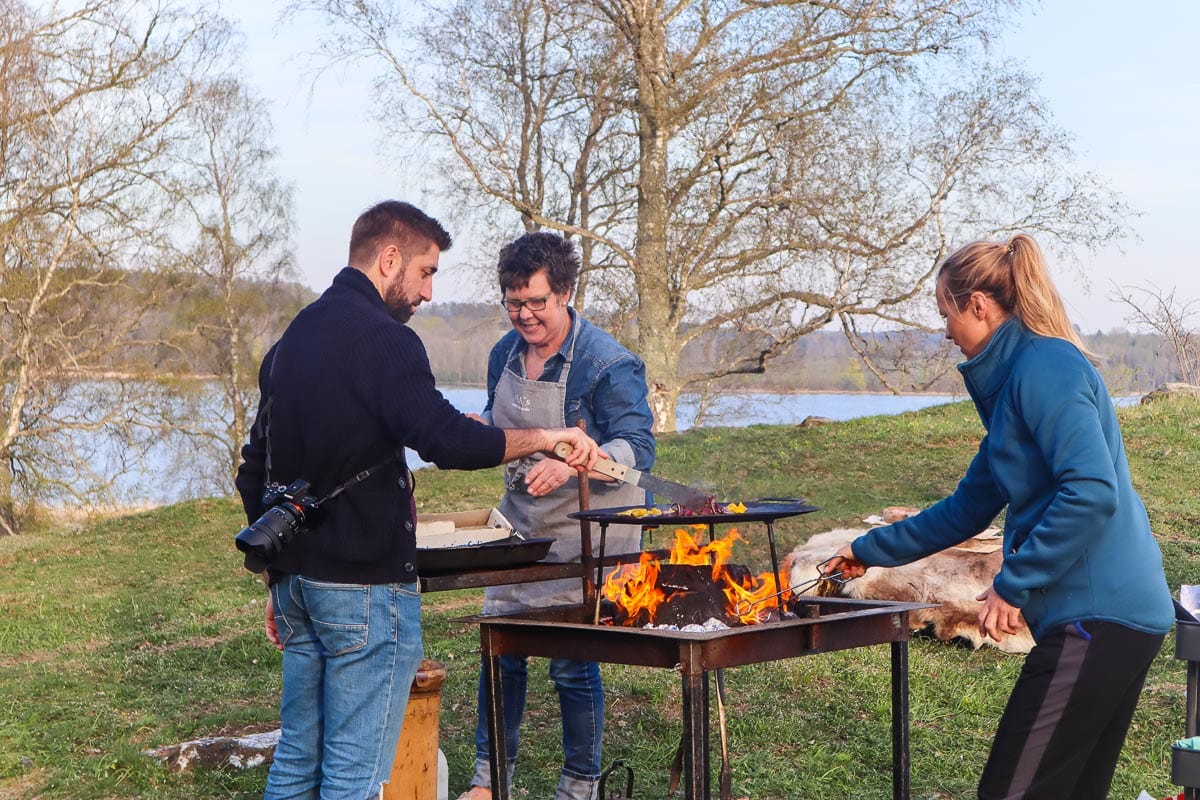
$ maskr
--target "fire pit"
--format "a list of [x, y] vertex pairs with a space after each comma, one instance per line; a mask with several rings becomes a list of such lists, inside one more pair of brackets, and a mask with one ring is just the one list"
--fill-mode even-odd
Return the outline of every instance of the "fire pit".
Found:
[[487, 693], [487, 715], [494, 799], [508, 800], [506, 759], [496, 754], [506, 753], [499, 660], [505, 654], [564, 658], [680, 670], [682, 685], [684, 784], [685, 800], [711, 800], [709, 747], [710, 715], [708, 672], [715, 670], [890, 642], [893, 756], [893, 799], [909, 798], [908, 716], [908, 612], [928, 606], [919, 604], [806, 597], [811, 616], [703, 632], [600, 625], [591, 623], [592, 609], [586, 605], [552, 608], [501, 617], [478, 617]]
[[[893, 741], [893, 799], [909, 797], [908, 720], [908, 613], [928, 605], [882, 601], [806, 597], [786, 599], [786, 593], [776, 592], [773, 584], [760, 588], [760, 596], [775, 602], [775, 614], [754, 616], [745, 623], [712, 630], [687, 630], [639, 627], [635, 618], [627, 625], [599, 624], [600, 596], [585, 597], [583, 605], [555, 607], [505, 616], [482, 616], [471, 618], [480, 625], [493, 798], [508, 800], [506, 752], [499, 657], [508, 654], [573, 659], [680, 670], [682, 682], [684, 795], [686, 800], [710, 800], [710, 739], [709, 672], [717, 670], [719, 702], [722, 669], [885, 643], [891, 644], [892, 737]], [[724, 523], [765, 522], [771, 547], [772, 581], [778, 573], [772, 525], [779, 518], [816, 510], [802, 501], [748, 502], [746, 514], [724, 514], [705, 517], [663, 515], [631, 519], [623, 508], [576, 512], [572, 517], [601, 524], [601, 564], [605, 529], [609, 523], [638, 524], [645, 526], [708, 524], [710, 542], [714, 542], [713, 525]], [[712, 565], [690, 565], [694, 568], [673, 571], [655, 584], [670, 588], [685, 582], [689, 589], [697, 576], [712, 572]], [[706, 614], [708, 599], [698, 604]]]
[[[743, 524], [757, 522], [764, 524], [769, 546], [772, 576], [779, 575], [779, 563], [775, 538], [774, 525], [778, 520], [820, 510], [802, 498], [780, 498], [770, 497], [757, 499], [742, 504], [742, 510], [737, 512], [725, 511], [713, 513], [682, 513], [674, 506], [629, 507], [583, 510], [567, 515], [581, 521], [581, 530], [585, 540], [590, 541], [589, 522], [600, 524], [599, 555], [594, 564], [596, 572], [594, 578], [585, 584], [585, 602], [594, 602], [598, 599], [592, 593], [602, 582], [602, 570], [608, 563], [605, 558], [606, 532], [610, 524], [637, 524], [647, 528], [670, 525], [691, 526], [703, 525], [707, 527], [710, 542], [715, 540], [715, 530], [717, 524]], [[642, 516], [633, 516], [643, 510], [655, 513]], [[783, 613], [783, 598], [776, 604]], [[598, 621], [598, 606], [593, 621]]]

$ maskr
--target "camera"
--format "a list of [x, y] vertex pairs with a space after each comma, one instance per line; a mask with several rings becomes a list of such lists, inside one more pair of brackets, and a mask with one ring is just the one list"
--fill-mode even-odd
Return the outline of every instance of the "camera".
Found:
[[244, 566], [254, 573], [261, 573], [279, 553], [301, 532], [316, 525], [320, 500], [312, 495], [310, 486], [305, 480], [297, 480], [286, 487], [277, 483], [270, 483], [265, 486], [262, 502], [268, 509], [254, 522], [237, 534], [235, 541], [237, 548], [245, 554]]

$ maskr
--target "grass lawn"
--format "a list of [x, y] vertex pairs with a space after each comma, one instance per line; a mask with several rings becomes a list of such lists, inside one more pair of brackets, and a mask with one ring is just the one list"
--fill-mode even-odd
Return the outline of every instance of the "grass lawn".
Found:
[[[263, 590], [257, 578], [244, 571], [231, 539], [243, 523], [239, 504], [226, 498], [197, 501], [71, 528], [50, 526], [0, 543], [0, 799], [192, 799], [261, 797], [266, 768], [170, 771], [143, 754], [144, 749], [208, 735], [273, 729], [278, 724], [279, 656], [262, 635]], [[658, 474], [711, 488], [724, 500], [802, 495], [822, 510], [776, 525], [781, 555], [817, 531], [850, 525], [890, 504], [925, 506], [951, 491], [978, 443], [982, 427], [970, 406], [963, 403], [892, 417], [869, 418], [805, 429], [777, 426], [697, 430], [661, 438]], [[889, 647], [877, 646], [725, 671], [734, 797], [781, 800], [890, 797]], [[1022, 660], [1018, 657], [916, 639], [910, 646], [912, 797], [972, 797], [994, 726]], [[1200, 582], [1200, 402], [1173, 400], [1120, 411], [1133, 473], [1162, 545], [1170, 586]], [[679, 738], [679, 679], [671, 671], [603, 665], [608, 704], [604, 763], [620, 758], [634, 767], [636, 798], [665, 798], [669, 765]], [[428, 594], [424, 600], [426, 655], [446, 663], [449, 675], [442, 694], [441, 746], [449, 760], [451, 798], [464, 788], [471, 772], [478, 654], [477, 630], [459, 618], [479, 611], [482, 592], [474, 590]], [[1134, 799], [1143, 788], [1158, 799], [1180, 791], [1170, 783], [1170, 743], [1184, 735], [1186, 664], [1173, 658], [1174, 638], [1169, 636], [1151, 674], [1118, 769], [1111, 797]], [[543, 661], [534, 661], [515, 797], [542, 800], [552, 795], [560, 763], [558, 709]], [[418, 479], [419, 505], [428, 513], [494, 505], [502, 486], [497, 472], [456, 473], [425, 470]], [[764, 540], [748, 525], [734, 560], [760, 570], [769, 561]]]

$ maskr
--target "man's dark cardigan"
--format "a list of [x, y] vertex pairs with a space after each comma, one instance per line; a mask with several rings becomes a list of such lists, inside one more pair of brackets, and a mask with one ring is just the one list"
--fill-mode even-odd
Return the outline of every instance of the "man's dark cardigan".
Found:
[[[358, 269], [344, 268], [321, 297], [301, 311], [265, 357], [258, 377], [261, 394], [258, 414], [235, 481], [250, 522], [262, 515], [261, 493], [267, 480], [286, 485], [299, 478], [308, 481], [320, 498], [353, 476], [396, 455], [396, 460], [327, 502], [320, 526], [297, 537], [270, 567], [271, 574], [299, 574], [322, 581], [353, 583], [411, 582], [416, 580], [415, 510], [411, 478], [404, 460], [403, 447], [413, 448], [424, 460], [446, 469], [478, 469], [500, 464], [506, 447], [503, 431], [470, 420], [451, 405], [436, 388], [424, 346], [413, 330], [393, 319], [372, 281]], [[270, 475], [266, 475], [266, 431], [271, 441]]]

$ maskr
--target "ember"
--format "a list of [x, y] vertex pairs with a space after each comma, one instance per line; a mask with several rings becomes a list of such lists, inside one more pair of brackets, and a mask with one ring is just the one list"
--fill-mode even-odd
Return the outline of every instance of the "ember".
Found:
[[[701, 546], [684, 528], [675, 531], [675, 540], [665, 563], [651, 553], [642, 553], [638, 563], [620, 565], [610, 574], [601, 590], [601, 595], [611, 613], [611, 624], [634, 627], [656, 624], [680, 625], [713, 617], [732, 625], [754, 624], [760, 621], [764, 600], [776, 597], [780, 587], [776, 576], [768, 571], [754, 577], [744, 566], [729, 563], [734, 543], [743, 539], [735, 528], [724, 536]], [[790, 594], [785, 588], [782, 596], [786, 600]], [[698, 531], [706, 530], [705, 526], [693, 526]]]

